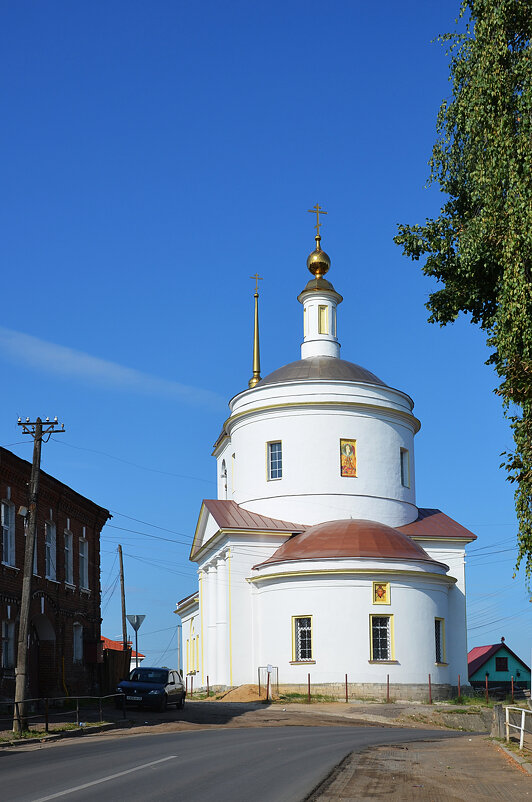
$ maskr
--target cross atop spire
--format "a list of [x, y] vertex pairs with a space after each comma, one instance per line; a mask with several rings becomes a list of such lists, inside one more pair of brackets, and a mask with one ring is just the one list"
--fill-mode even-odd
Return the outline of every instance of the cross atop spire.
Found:
[[317, 236], [320, 237], [320, 229], [321, 225], [319, 217], [320, 213], [323, 214], [327, 214], [327, 212], [322, 209], [317, 202], [316, 206], [309, 210], [306, 210], [310, 213], [316, 214], [317, 219], [317, 223], [315, 227], [317, 230]]
[[263, 277], [259, 277], [258, 272], [256, 274], [250, 277], [251, 279], [255, 280], [256, 285], [255, 288], [255, 293], [258, 294], [258, 280], [263, 280]]

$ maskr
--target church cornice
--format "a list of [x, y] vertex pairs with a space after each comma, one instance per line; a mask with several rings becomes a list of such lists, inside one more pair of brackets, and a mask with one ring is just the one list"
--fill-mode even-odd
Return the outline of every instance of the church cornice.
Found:
[[286, 571], [273, 573], [269, 573], [247, 578], [247, 583], [254, 584], [271, 580], [295, 577], [304, 577], [338, 575], [353, 575], [382, 576], [386, 575], [415, 577], [419, 580], [425, 578], [445, 584], [452, 585], [456, 583], [457, 579], [448, 575], [425, 571], [418, 570], [377, 568], [340, 568], [336, 569], [311, 569], [299, 571]]
[[306, 408], [310, 407], [315, 408], [319, 407], [323, 409], [360, 409], [370, 412], [385, 413], [387, 417], [394, 418], [402, 422], [406, 422], [413, 427], [415, 435], [420, 429], [422, 424], [413, 414], [394, 409], [388, 406], [361, 401], [354, 402], [344, 401], [301, 401], [260, 405], [231, 415], [224, 423], [223, 430], [230, 435], [230, 428], [238, 421], [261, 412], [268, 412], [289, 409]]

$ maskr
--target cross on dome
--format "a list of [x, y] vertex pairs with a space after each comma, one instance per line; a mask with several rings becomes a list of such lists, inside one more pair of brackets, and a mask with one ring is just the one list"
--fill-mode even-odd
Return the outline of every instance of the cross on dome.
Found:
[[316, 213], [317, 223], [315, 227], [317, 230], [317, 237], [320, 237], [320, 228], [322, 224], [319, 219], [320, 211], [322, 215], [323, 214], [327, 214], [327, 211], [323, 210], [318, 203], [313, 208], [307, 211], [310, 213]]

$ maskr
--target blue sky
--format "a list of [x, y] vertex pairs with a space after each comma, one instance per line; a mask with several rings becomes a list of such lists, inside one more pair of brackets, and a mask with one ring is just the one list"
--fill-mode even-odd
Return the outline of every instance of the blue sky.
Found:
[[116, 547], [123, 543], [128, 612], [146, 614], [138, 642], [151, 664], [177, 661], [175, 602], [195, 589], [196, 574], [187, 557], [202, 498], [215, 496], [215, 464], [210, 452], [227, 412], [227, 400], [246, 386], [251, 373], [252, 273], [260, 274], [262, 375], [299, 357], [303, 311], [295, 298], [308, 278], [304, 260], [313, 246], [313, 218], [305, 212], [318, 201], [327, 210], [322, 241], [332, 260], [330, 278], [345, 300], [338, 312], [342, 357], [361, 364], [413, 397], [423, 426], [416, 439], [417, 499], [419, 506], [438, 507], [479, 535], [468, 557], [469, 647], [505, 639], [525, 660], [529, 660], [532, 624], [523, 576], [513, 579], [515, 530], [513, 491], [498, 465], [513, 441], [492, 388], [496, 385], [482, 334], [464, 318], [445, 330], [427, 324], [424, 304], [435, 285], [391, 242], [398, 222], [420, 222], [437, 211], [444, 198], [426, 184], [437, 110], [450, 89], [444, 48], [430, 40], [453, 27], [459, 2], [360, 2], [185, 3], [176, 1], [1, 2], [0, 40], [2, 184], [0, 257], [5, 280], [0, 325], [0, 444], [31, 460], [31, 443], [22, 444], [16, 417], [58, 415], [68, 431], [43, 448], [43, 468], [114, 513], [102, 536], [103, 635], [119, 638], [121, 631]]

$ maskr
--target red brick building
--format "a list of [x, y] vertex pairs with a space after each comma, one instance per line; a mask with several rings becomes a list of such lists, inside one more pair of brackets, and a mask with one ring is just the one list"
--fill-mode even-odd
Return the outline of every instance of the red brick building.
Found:
[[[29, 649], [29, 681], [28, 694], [30, 698], [96, 692], [99, 684], [99, 664], [101, 660], [100, 561], [100, 531], [110, 516], [109, 512], [41, 470], [39, 487], [36, 542], [31, 595]], [[31, 470], [31, 464], [0, 446], [0, 618], [1, 632], [0, 655], [0, 698], [13, 698], [24, 559], [26, 510]]]

